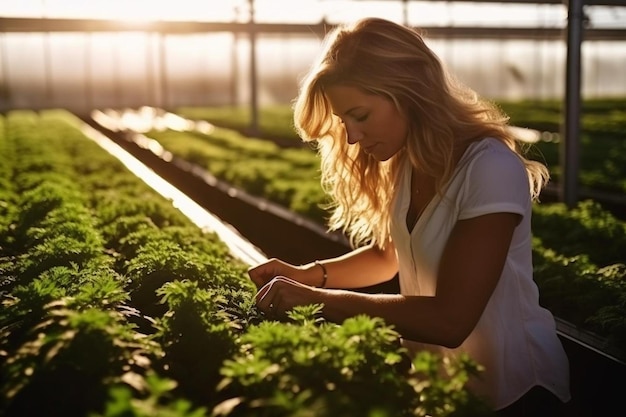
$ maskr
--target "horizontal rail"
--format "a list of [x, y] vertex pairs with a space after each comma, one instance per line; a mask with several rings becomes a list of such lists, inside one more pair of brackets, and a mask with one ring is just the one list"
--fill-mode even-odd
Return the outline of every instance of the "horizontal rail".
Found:
[[[538, 5], [547, 4], [555, 5], [562, 4], [566, 4], [568, 0], [457, 0], [460, 1], [469, 1], [472, 3], [505, 3], [534, 4]], [[626, 6], [626, 0], [585, 0], [584, 5], [599, 6]], [[454, 0], [449, 1], [453, 3], [456, 1]], [[433, 0], [438, 1], [440, 0]]]
[[[88, 33], [103, 32], [143, 32], [167, 34], [184, 34], [218, 32], [278, 34], [301, 34], [322, 37], [335, 25], [325, 22], [311, 24], [212, 22], [188, 21], [160, 21], [138, 22], [107, 19], [40, 18], [16, 18], [0, 17], [0, 33], [27, 33], [84, 32]], [[427, 26], [418, 28], [429, 38], [509, 39], [564, 39], [566, 29], [555, 27], [487, 27], [451, 26]], [[626, 28], [610, 28], [604, 29], [586, 28], [583, 33], [584, 40], [623, 41], [626, 37]]]

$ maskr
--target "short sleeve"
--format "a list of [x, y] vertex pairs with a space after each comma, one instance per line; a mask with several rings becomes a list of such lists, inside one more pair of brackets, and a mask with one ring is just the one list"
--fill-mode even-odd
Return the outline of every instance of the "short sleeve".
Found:
[[504, 212], [516, 213], [524, 216], [530, 203], [530, 188], [526, 170], [521, 158], [503, 144], [494, 141], [475, 157], [467, 169], [464, 184], [463, 191], [460, 195], [459, 208], [459, 219], [467, 219], [491, 213]]

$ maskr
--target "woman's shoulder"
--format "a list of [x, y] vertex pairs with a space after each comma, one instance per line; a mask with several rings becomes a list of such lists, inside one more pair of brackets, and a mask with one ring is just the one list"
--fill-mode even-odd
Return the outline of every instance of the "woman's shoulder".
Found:
[[468, 150], [482, 151], [487, 150], [501, 152], [514, 153], [503, 141], [495, 137], [487, 136], [489, 137], [484, 137], [473, 142], [468, 146]]
[[476, 182], [480, 184], [497, 182], [501, 182], [520, 185], [527, 183], [527, 176], [525, 167], [523, 162], [517, 153], [497, 138], [487, 137], [471, 144], [468, 148], [458, 169], [465, 181], [472, 182]]
[[523, 214], [527, 207], [529, 189], [527, 174], [523, 163], [516, 153], [504, 143], [495, 138], [486, 138], [473, 144], [472, 149], [468, 149], [468, 158], [460, 169], [458, 177], [459, 185], [457, 197], [457, 204], [465, 209], [462, 216], [466, 218], [495, 209], [500, 210], [506, 210]]
[[518, 155], [502, 141], [493, 137], [485, 137], [471, 143], [465, 151], [463, 156], [459, 162], [460, 166], [466, 165], [467, 166], [474, 164], [480, 161], [487, 164], [500, 162], [509, 163], [516, 160], [521, 162]]

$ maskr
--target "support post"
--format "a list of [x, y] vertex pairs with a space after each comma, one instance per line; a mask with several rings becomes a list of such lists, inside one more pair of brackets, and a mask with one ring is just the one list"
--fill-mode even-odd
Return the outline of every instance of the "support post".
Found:
[[158, 91], [160, 91], [158, 107], [166, 111], [171, 111], [171, 105], [169, 91], [168, 69], [167, 60], [167, 52], [165, 34], [161, 33], [158, 36], [159, 60], [159, 86]]
[[6, 33], [0, 33], [0, 105], [0, 114], [2, 114], [9, 111], [14, 105], [11, 100], [10, 79], [8, 64], [8, 59]]
[[408, 9], [409, 5], [409, 0], [402, 0], [403, 16], [403, 24], [408, 27], [409, 25], [409, 13]]
[[250, 100], [251, 122], [249, 129], [251, 135], [257, 135], [259, 132], [259, 125], [258, 94], [257, 66], [256, 55], [256, 31], [254, 25], [254, 0], [248, 0], [250, 10], [249, 29], [250, 51]]
[[560, 181], [560, 187], [561, 199], [570, 209], [577, 205], [578, 195], [579, 151], [580, 141], [581, 87], [581, 51], [583, 24], [583, 6], [584, 0], [568, 0], [567, 41], [566, 72], [564, 114], [560, 146], [560, 164], [562, 168], [562, 177]]

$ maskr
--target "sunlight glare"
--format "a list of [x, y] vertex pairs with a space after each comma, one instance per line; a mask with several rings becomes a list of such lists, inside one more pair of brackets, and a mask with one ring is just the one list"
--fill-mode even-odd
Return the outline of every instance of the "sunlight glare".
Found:
[[147, 23], [152, 21], [161, 20], [166, 14], [168, 5], [161, 1], [150, 2], [146, 0], [133, 0], [135, 1], [120, 2], [120, 12], [116, 19], [123, 21], [137, 23]]
[[222, 21], [233, 21], [237, 13], [236, 9], [246, 0], [179, 0], [175, 1], [167, 0], [92, 0], [88, 1], [80, 0], [47, 0], [41, 4], [44, 8], [43, 14], [49, 17], [64, 17], [85, 18], [108, 19], [134, 23], [148, 23], [156, 21], [188, 21], [199, 20]]
[[193, 222], [204, 231], [217, 234], [230, 250], [233, 255], [249, 265], [253, 265], [267, 261], [267, 256], [242, 236], [236, 229], [202, 207], [178, 189], [165, 180], [110, 139], [95, 129], [85, 124], [81, 129], [84, 134], [122, 162], [127, 168], [165, 198], [171, 201], [173, 206], [178, 209]]

